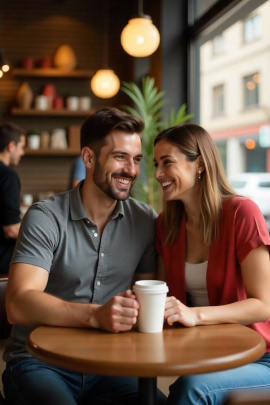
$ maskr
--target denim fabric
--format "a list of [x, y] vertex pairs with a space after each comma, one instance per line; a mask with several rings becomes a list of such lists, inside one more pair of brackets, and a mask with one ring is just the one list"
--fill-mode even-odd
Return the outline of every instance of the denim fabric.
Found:
[[266, 353], [262, 358], [255, 362], [238, 368], [218, 372], [196, 375], [179, 377], [175, 383], [170, 386], [170, 392], [168, 398], [168, 405], [221, 405], [230, 393], [237, 391], [250, 390], [258, 390], [269, 391], [269, 399], [270, 397], [270, 354]]
[[[24, 405], [74, 405], [78, 404], [91, 405], [138, 405], [138, 378], [102, 376], [78, 373], [64, 370], [51, 366], [33, 358], [25, 358], [8, 364], [3, 376], [4, 394], [9, 404]], [[158, 405], [165, 405], [168, 399], [158, 390]]]

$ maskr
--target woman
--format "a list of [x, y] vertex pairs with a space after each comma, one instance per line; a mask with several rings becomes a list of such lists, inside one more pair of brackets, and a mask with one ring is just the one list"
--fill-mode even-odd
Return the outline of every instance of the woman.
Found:
[[169, 325], [180, 323], [185, 326], [205, 325], [225, 323], [237, 323], [251, 326], [266, 340], [267, 352], [259, 361], [243, 367], [222, 372], [180, 377], [170, 388], [168, 403], [180, 405], [199, 404], [222, 404], [228, 393], [235, 389], [266, 389], [270, 391], [270, 271], [269, 253], [270, 239], [265, 221], [257, 205], [249, 199], [236, 195], [227, 182], [215, 144], [208, 133], [200, 126], [187, 124], [162, 131], [155, 139], [155, 176], [162, 188], [164, 196], [164, 210], [157, 220], [157, 248], [159, 255], [159, 278], [168, 282], [170, 294], [166, 301], [165, 318]]

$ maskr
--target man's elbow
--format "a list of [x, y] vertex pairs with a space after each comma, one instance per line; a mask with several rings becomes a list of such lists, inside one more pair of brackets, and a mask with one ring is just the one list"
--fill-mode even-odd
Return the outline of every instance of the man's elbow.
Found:
[[13, 300], [6, 300], [6, 309], [7, 319], [8, 321], [11, 325], [16, 324], [22, 324], [23, 322], [23, 320], [21, 318], [18, 304]]

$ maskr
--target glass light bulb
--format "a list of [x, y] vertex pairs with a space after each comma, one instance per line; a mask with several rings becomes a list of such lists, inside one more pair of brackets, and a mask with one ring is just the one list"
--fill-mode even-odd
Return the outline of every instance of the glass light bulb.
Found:
[[4, 72], [8, 72], [10, 68], [8, 64], [4, 64], [2, 67], [2, 71]]
[[160, 41], [160, 36], [159, 32], [152, 22], [150, 18], [141, 17], [131, 19], [123, 30], [121, 34], [121, 43], [125, 51], [132, 56], [137, 57], [143, 57], [148, 56], [155, 52], [159, 45]]
[[110, 98], [117, 94], [120, 88], [120, 81], [118, 77], [114, 72], [113, 70], [107, 69], [99, 69], [92, 78], [91, 83], [91, 89], [93, 93], [97, 96], [101, 98]]

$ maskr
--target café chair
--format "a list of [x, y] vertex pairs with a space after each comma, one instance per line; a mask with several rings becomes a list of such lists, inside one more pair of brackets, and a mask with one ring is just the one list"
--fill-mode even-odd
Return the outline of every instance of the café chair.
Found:
[[[6, 291], [7, 287], [8, 277], [7, 275], [0, 275], [0, 364], [0, 370], [1, 370], [0, 374], [2, 374], [3, 369], [2, 364], [2, 356], [5, 345], [5, 341], [9, 336], [11, 330], [11, 326], [8, 322], [7, 319], [5, 307], [5, 299]], [[0, 405], [8, 404], [7, 403], [2, 394], [2, 386], [0, 386]], [[1, 382], [1, 377], [0, 380]]]
[[264, 391], [261, 389], [256, 391], [240, 392], [236, 392], [230, 395], [224, 403], [223, 405], [269, 405], [270, 403], [270, 392]]

